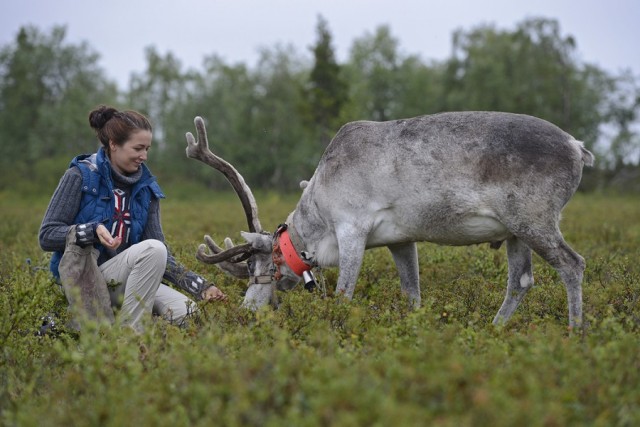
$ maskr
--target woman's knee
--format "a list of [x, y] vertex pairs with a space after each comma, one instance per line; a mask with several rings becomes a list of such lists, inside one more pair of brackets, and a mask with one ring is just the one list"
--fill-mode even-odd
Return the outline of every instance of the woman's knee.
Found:
[[164, 270], [166, 268], [167, 256], [167, 249], [164, 243], [158, 240], [152, 239], [148, 239], [138, 243], [143, 247], [140, 255], [151, 260]]

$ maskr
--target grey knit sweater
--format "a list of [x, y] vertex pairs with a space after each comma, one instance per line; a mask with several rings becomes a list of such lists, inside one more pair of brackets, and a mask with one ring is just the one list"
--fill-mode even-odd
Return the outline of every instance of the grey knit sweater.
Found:
[[[46, 251], [63, 251], [66, 243], [66, 236], [70, 227], [74, 224], [74, 220], [79, 210], [82, 197], [82, 175], [78, 168], [73, 167], [68, 169], [62, 177], [51, 199], [40, 228], [39, 241], [41, 248]], [[167, 267], [164, 274], [163, 281], [185, 291], [197, 299], [201, 299], [203, 291], [212, 284], [196, 273], [187, 270], [184, 266], [177, 262], [168, 249]], [[159, 201], [153, 197], [149, 208], [148, 219], [141, 239], [156, 239], [166, 244], [160, 221], [160, 210]], [[120, 175], [112, 169], [112, 176], [115, 187], [130, 195], [130, 188], [140, 179], [140, 173], [129, 176]], [[129, 242], [123, 242], [116, 251], [104, 251], [98, 260], [99, 265], [126, 249], [130, 246]], [[90, 231], [84, 239], [91, 243], [99, 243], [96, 235]], [[85, 230], [95, 230], [95, 224], [86, 224]]]

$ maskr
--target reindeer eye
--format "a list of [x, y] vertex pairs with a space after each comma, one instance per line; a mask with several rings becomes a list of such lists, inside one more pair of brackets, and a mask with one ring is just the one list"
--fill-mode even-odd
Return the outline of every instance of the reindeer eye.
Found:
[[247, 261], [247, 265], [249, 273], [252, 274], [254, 273], [255, 266], [254, 262], [250, 259], [248, 260]]

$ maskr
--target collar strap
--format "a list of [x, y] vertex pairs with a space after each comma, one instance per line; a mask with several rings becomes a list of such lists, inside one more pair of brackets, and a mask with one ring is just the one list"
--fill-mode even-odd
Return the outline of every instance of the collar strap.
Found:
[[296, 251], [292, 243], [288, 230], [284, 229], [279, 234], [279, 246], [282, 252], [283, 257], [288, 267], [298, 276], [302, 276], [303, 272], [311, 270], [312, 267], [305, 262]]
[[259, 275], [261, 276], [256, 276], [251, 280], [250, 281], [250, 285], [254, 285], [256, 284], [260, 285], [264, 285], [273, 283], [273, 279], [271, 275]]

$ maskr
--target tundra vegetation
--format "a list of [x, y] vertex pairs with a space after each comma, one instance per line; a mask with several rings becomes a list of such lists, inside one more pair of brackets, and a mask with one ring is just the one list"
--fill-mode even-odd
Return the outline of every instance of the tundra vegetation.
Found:
[[[496, 327], [490, 323], [503, 298], [507, 279], [506, 249], [494, 250], [488, 246], [452, 247], [418, 244], [423, 307], [413, 311], [402, 293], [390, 253], [382, 248], [367, 251], [353, 301], [339, 304], [332, 292], [338, 275], [334, 268], [323, 271], [327, 296], [300, 288], [278, 295], [281, 307], [254, 312], [240, 308], [246, 284], [194, 259], [196, 244], [204, 233], [246, 227], [235, 193], [197, 193], [178, 187], [166, 189], [169, 197], [162, 206], [165, 231], [178, 258], [215, 280], [229, 295], [228, 303], [205, 305], [188, 328], [181, 329], [157, 320], [142, 337], [121, 330], [94, 328], [76, 336], [65, 330], [66, 302], [46, 271], [47, 257], [37, 246], [36, 231], [48, 200], [43, 197], [28, 199], [3, 194], [1, 199], [0, 260], [0, 412], [4, 425], [383, 425], [637, 425], [640, 420], [640, 268], [638, 262], [640, 235], [640, 205], [636, 197], [578, 193], [565, 209], [562, 224], [565, 237], [587, 260], [584, 283], [584, 330], [568, 330], [566, 293], [556, 272], [534, 255], [536, 283], [507, 325]], [[297, 197], [258, 192], [263, 227], [271, 230], [294, 207]], [[36, 336], [42, 317], [52, 313], [58, 318], [58, 333]], [[211, 235], [218, 242], [224, 234]]]

